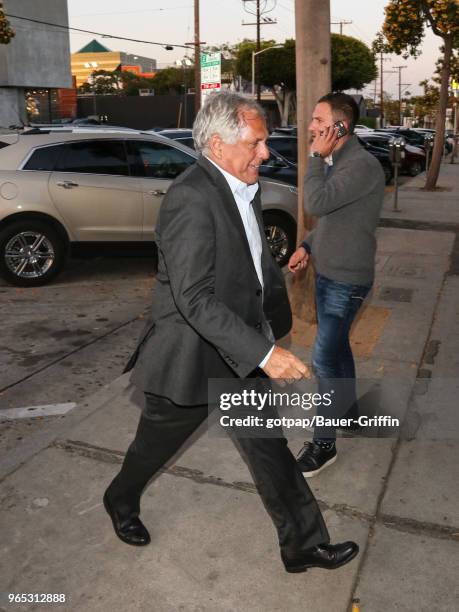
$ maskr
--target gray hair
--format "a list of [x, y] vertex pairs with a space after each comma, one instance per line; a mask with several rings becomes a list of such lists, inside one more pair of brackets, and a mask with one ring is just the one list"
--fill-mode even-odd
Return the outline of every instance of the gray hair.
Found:
[[195, 143], [195, 147], [198, 152], [207, 153], [210, 139], [214, 134], [218, 134], [226, 144], [232, 144], [236, 143], [246, 125], [240, 113], [241, 109], [253, 110], [261, 117], [265, 120], [265, 114], [263, 108], [255, 101], [239, 93], [223, 92], [209, 95], [205, 103], [199, 111], [196, 117], [193, 127], [193, 138]]

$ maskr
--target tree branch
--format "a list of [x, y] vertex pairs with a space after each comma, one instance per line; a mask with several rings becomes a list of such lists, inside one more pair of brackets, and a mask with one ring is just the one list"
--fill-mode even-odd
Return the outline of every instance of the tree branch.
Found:
[[431, 13], [427, 2], [423, 1], [421, 2], [427, 20], [431, 26], [432, 30], [434, 34], [443, 38], [444, 34], [438, 29]]

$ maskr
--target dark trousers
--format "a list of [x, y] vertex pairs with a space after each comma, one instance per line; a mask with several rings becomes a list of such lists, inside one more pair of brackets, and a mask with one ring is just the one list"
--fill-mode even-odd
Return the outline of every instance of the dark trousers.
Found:
[[[329, 542], [329, 536], [316, 501], [283, 437], [269, 438], [240, 438], [229, 433], [250, 470], [260, 496], [277, 530], [280, 547], [284, 553], [293, 555], [316, 545]], [[181, 407], [164, 398], [146, 394], [146, 408], [140, 419], [135, 439], [128, 448], [121, 470], [109, 486], [108, 493], [115, 503], [132, 513], [140, 513], [140, 496], [147, 483], [170, 458], [176, 453], [191, 434], [208, 416], [208, 406]]]
[[[327, 418], [358, 418], [359, 414], [356, 394], [355, 367], [349, 336], [351, 327], [356, 315], [372, 286], [365, 286], [338, 282], [316, 274], [316, 305], [318, 324], [317, 334], [313, 350], [312, 363], [314, 373], [318, 380], [320, 394], [334, 392], [334, 400], [328, 411], [324, 409], [318, 413]], [[314, 435], [315, 440], [332, 440], [336, 438], [336, 429], [320, 429], [316, 428]]]

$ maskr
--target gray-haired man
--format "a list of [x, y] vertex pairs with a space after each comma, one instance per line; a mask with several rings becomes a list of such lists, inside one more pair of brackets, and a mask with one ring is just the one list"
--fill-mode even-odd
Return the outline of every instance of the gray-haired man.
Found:
[[[269, 154], [266, 144], [268, 134], [262, 110], [257, 104], [237, 94], [215, 94], [198, 113], [194, 128], [196, 147], [202, 154], [197, 163], [174, 182], [163, 201], [156, 236], [159, 255], [151, 318], [137, 351], [137, 359], [131, 381], [145, 393], [146, 403], [135, 438], [128, 450], [122, 468], [104, 494], [104, 503], [118, 537], [128, 544], [146, 545], [151, 539], [139, 517], [141, 493], [152, 476], [176, 453], [191, 434], [207, 417], [207, 386], [209, 378], [250, 377], [255, 372], [272, 378], [299, 379], [308, 375], [308, 368], [291, 353], [275, 345], [275, 339], [287, 333], [291, 325], [291, 313], [282, 273], [271, 256], [263, 231], [257, 168]], [[284, 437], [274, 438], [238, 438], [237, 446], [250, 469], [263, 502], [277, 529], [283, 562], [287, 571], [300, 572], [310, 567], [337, 568], [354, 558], [359, 548], [352, 542], [330, 546], [328, 533], [315, 500], [298, 467]]]

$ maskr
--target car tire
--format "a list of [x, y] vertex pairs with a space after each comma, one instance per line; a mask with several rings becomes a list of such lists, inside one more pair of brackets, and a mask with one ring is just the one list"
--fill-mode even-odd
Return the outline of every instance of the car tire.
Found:
[[263, 216], [265, 235], [271, 250], [271, 253], [281, 268], [288, 263], [290, 257], [294, 251], [296, 246], [296, 223], [287, 216], [279, 213], [271, 212], [265, 212]]
[[422, 164], [418, 161], [416, 161], [410, 164], [408, 172], [409, 172], [409, 176], [414, 177], [421, 173], [422, 171]]
[[64, 242], [57, 231], [50, 225], [43, 221], [32, 219], [12, 222], [0, 231], [0, 275], [10, 284], [23, 287], [32, 287], [46, 284], [59, 273], [65, 263], [66, 251]]

